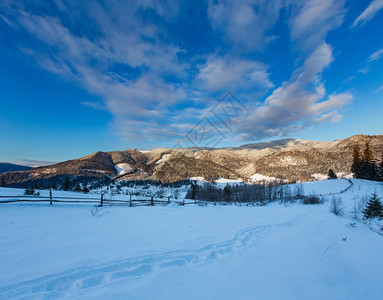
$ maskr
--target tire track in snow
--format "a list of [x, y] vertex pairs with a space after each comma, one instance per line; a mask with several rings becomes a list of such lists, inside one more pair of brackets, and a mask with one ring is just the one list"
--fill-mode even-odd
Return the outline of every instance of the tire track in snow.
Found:
[[127, 280], [141, 277], [147, 275], [182, 267], [199, 265], [209, 263], [245, 248], [253, 246], [258, 242], [257, 234], [275, 229], [290, 227], [295, 225], [300, 222], [303, 216], [299, 216], [289, 221], [272, 225], [265, 225], [246, 228], [238, 231], [232, 239], [217, 243], [208, 245], [199, 249], [191, 250], [170, 251], [155, 255], [138, 257], [114, 261], [92, 266], [82, 266], [67, 270], [63, 272], [51, 274], [34, 279], [0, 287], [0, 299], [47, 298], [57, 298], [86, 289], [122, 280]]

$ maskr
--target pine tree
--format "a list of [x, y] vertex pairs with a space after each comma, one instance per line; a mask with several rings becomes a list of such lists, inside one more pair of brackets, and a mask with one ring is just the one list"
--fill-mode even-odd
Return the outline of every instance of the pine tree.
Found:
[[328, 173], [329, 180], [330, 179], [337, 179], [337, 176], [331, 168]]
[[374, 180], [376, 177], [376, 171], [374, 161], [374, 157], [369, 145], [369, 141], [366, 141], [366, 144], [362, 159], [362, 166], [363, 172], [362, 177], [363, 179]]
[[90, 192], [88, 187], [87, 186], [86, 182], [84, 182], [83, 185], [83, 190], [82, 188], [83, 193], [87, 194], [88, 193]]
[[70, 180], [69, 182], [69, 177], [67, 176], [65, 180], [64, 186], [63, 190], [65, 191], [69, 191], [71, 189]]
[[195, 199], [197, 192], [198, 187], [196, 181], [193, 181], [191, 187], [191, 199]]
[[351, 172], [353, 172], [355, 178], [360, 178], [362, 177], [361, 166], [362, 161], [361, 157], [360, 148], [358, 144], [357, 143], [354, 147], [353, 154], [353, 162], [351, 168]]
[[6, 182], [4, 176], [1, 176], [0, 183], [0, 187], [5, 187], [6, 186]]
[[363, 214], [365, 219], [374, 218], [376, 217], [383, 218], [383, 206], [378, 197], [376, 193], [373, 193], [370, 197], [365, 209], [363, 210]]
[[229, 184], [226, 184], [225, 188], [224, 186], [224, 195], [225, 201], [230, 201], [231, 199], [231, 193], [232, 195], [231, 190]]
[[383, 181], [383, 150], [382, 148], [381, 157], [381, 161], [379, 167], [379, 180], [382, 181]]
[[82, 190], [82, 189], [79, 182], [78, 182], [75, 187], [74, 190], [74, 191], [79, 192], [83, 191]]

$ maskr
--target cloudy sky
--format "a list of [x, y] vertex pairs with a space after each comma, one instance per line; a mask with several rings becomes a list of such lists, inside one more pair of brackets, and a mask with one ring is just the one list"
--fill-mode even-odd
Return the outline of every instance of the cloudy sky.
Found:
[[105, 151], [131, 148], [146, 149], [162, 146], [205, 146], [206, 141], [197, 135], [203, 131], [213, 135], [209, 145], [220, 147], [288, 137], [327, 141], [357, 134], [382, 134], [383, 122], [383, 0], [362, 1], [326, 0], [286, 1], [254, 0], [228, 1], [117, 1], [70, 1], [2, 0], [0, 4], [0, 160], [33, 164], [37, 161], [59, 161], [82, 156], [98, 150]]

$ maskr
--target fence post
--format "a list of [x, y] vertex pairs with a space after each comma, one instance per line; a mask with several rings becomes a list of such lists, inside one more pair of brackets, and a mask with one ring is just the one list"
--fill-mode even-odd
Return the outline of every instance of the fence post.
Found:
[[170, 196], [168, 196], [168, 204], [170, 204]]
[[104, 194], [101, 194], [101, 201], [100, 205], [102, 208], [103, 204], [103, 198]]
[[53, 204], [52, 199], [52, 188], [50, 188], [50, 205], [52, 205]]
[[154, 205], [153, 195], [151, 198], [151, 206], [155, 206]]
[[130, 203], [130, 207], [133, 207], [133, 204], [131, 200]]
[[182, 204], [184, 207], [185, 203], [185, 199], [184, 198]]

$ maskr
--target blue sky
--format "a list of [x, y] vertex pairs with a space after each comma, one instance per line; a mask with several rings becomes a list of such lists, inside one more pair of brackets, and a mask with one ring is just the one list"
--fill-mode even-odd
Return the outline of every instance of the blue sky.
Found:
[[[20, 1], [2, 0], [0, 6], [0, 141], [0, 160], [35, 165], [45, 161], [60, 161], [83, 156], [96, 151], [122, 150], [131, 148], [146, 149], [163, 146], [205, 146], [196, 138], [197, 126], [203, 123], [219, 136], [216, 146], [221, 147], [289, 137], [328, 141], [357, 134], [382, 134], [383, 88], [383, 0], [363, 1], [324, 0], [286, 1], [247, 0], [239, 1], [64, 1]], [[229, 128], [212, 109], [219, 103], [221, 111], [225, 111], [227, 98], [222, 98], [230, 91], [244, 111], [232, 115]]]

